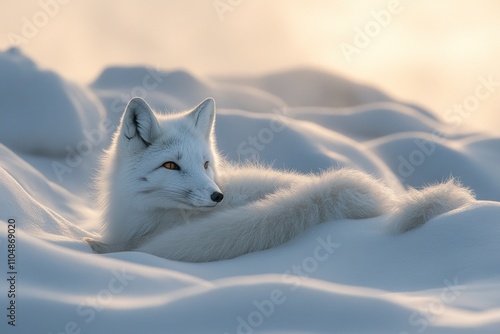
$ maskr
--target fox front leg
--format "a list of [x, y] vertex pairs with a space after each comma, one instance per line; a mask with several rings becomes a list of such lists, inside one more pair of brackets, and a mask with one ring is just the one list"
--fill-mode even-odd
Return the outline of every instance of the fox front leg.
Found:
[[102, 254], [116, 252], [125, 250], [124, 243], [111, 245], [103, 243], [93, 239], [89, 238], [85, 238], [84, 241], [86, 241], [95, 253]]

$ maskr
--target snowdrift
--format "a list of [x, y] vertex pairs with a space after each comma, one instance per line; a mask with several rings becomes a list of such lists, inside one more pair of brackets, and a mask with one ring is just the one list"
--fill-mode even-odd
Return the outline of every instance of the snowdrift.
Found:
[[[0, 254], [3, 282], [0, 286], [2, 317], [1, 332], [38, 333], [443, 333], [498, 333], [500, 329], [500, 193], [500, 138], [451, 128], [427, 111], [394, 100], [379, 91], [315, 70], [301, 69], [259, 78], [198, 78], [185, 71], [165, 71], [143, 67], [114, 67], [106, 69], [90, 87], [79, 87], [56, 74], [42, 70], [16, 49], [0, 53], [0, 114]], [[254, 160], [304, 172], [316, 172], [334, 166], [352, 166], [373, 173], [397, 189], [421, 186], [455, 176], [476, 193], [478, 202], [440, 216], [415, 231], [396, 236], [389, 231], [387, 217], [352, 221], [335, 221], [316, 227], [280, 247], [219, 262], [195, 264], [172, 261], [136, 252], [95, 255], [81, 238], [98, 235], [97, 214], [92, 203], [91, 180], [99, 153], [107, 146], [129, 96], [141, 95], [159, 110], [190, 108], [206, 96], [213, 96], [218, 103], [217, 144], [227, 158], [236, 161]], [[300, 89], [305, 77], [308, 89]]]

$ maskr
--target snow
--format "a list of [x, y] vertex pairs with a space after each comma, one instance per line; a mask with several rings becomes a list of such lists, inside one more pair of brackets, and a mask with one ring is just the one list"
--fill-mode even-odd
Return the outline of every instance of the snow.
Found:
[[[104, 110], [96, 99], [85, 89], [64, 81], [61, 77], [52, 72], [39, 70], [34, 62], [21, 54], [15, 49], [11, 49], [0, 55], [0, 69], [2, 76], [0, 83], [0, 91], [2, 98], [0, 102], [0, 111], [11, 116], [4, 118], [0, 124], [0, 141], [18, 151], [37, 155], [58, 156], [65, 154], [65, 145], [74, 146], [82, 139], [82, 130], [88, 130], [94, 128], [98, 119], [104, 115]], [[19, 122], [23, 122], [22, 135], [28, 135], [30, 140], [19, 140], [21, 134], [18, 130]], [[60, 124], [53, 124], [56, 119], [60, 120]]]
[[[77, 86], [55, 73], [44, 71], [16, 49], [0, 53], [0, 112], [3, 116], [0, 125], [0, 239], [2, 332], [13, 330], [7, 322], [8, 292], [8, 219], [16, 219], [16, 329], [21, 333], [426, 333], [498, 333], [500, 329], [500, 202], [500, 173], [500, 138], [481, 133], [472, 133], [443, 123], [429, 112], [411, 104], [395, 101], [380, 91], [317, 70], [299, 69], [260, 78], [199, 78], [186, 71], [165, 71], [143, 67], [108, 67], [90, 87]], [[363, 220], [330, 222], [316, 227], [280, 247], [224, 261], [198, 264], [176, 262], [136, 252], [95, 255], [81, 238], [95, 235], [98, 228], [91, 185], [99, 153], [105, 148], [129, 96], [140, 93], [158, 109], [190, 108], [207, 96], [213, 96], [218, 104], [217, 144], [229, 160], [255, 159], [282, 168], [314, 173], [332, 166], [355, 166], [380, 177], [396, 188], [418, 187], [454, 176], [473, 189], [480, 201], [433, 219], [419, 229], [402, 235], [391, 234], [386, 216]]]

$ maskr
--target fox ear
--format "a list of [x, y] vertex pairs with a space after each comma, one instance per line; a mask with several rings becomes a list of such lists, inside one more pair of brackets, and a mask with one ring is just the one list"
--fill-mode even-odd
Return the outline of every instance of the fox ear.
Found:
[[207, 98], [192, 110], [188, 115], [188, 116], [194, 123], [195, 128], [207, 138], [211, 136], [213, 128], [215, 121], [215, 112], [216, 114], [215, 102], [213, 98]]
[[121, 131], [123, 136], [127, 139], [143, 146], [149, 146], [160, 133], [159, 125], [155, 115], [150, 106], [142, 98], [136, 97], [131, 99], [125, 109], [125, 112], [121, 122]]

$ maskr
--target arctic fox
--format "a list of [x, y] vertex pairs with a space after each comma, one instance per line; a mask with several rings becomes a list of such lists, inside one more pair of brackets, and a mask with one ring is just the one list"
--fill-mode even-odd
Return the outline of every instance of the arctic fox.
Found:
[[253, 165], [235, 165], [221, 159], [217, 152], [214, 136], [215, 102], [210, 97], [188, 112], [164, 115], [155, 113], [142, 98], [133, 98], [127, 106], [110, 148], [104, 156], [98, 184], [100, 189], [98, 197], [102, 211], [102, 240], [85, 239], [96, 253], [134, 250], [148, 253], [169, 259], [194, 262], [202, 262], [233, 258], [246, 253], [267, 249], [282, 244], [312, 226], [329, 221], [343, 219], [360, 219], [389, 214], [395, 232], [403, 232], [416, 228], [435, 216], [459, 207], [474, 200], [472, 193], [453, 180], [425, 188], [419, 191], [412, 189], [402, 196], [396, 196], [388, 186], [364, 172], [352, 169], [329, 170], [317, 175], [280, 171]]

